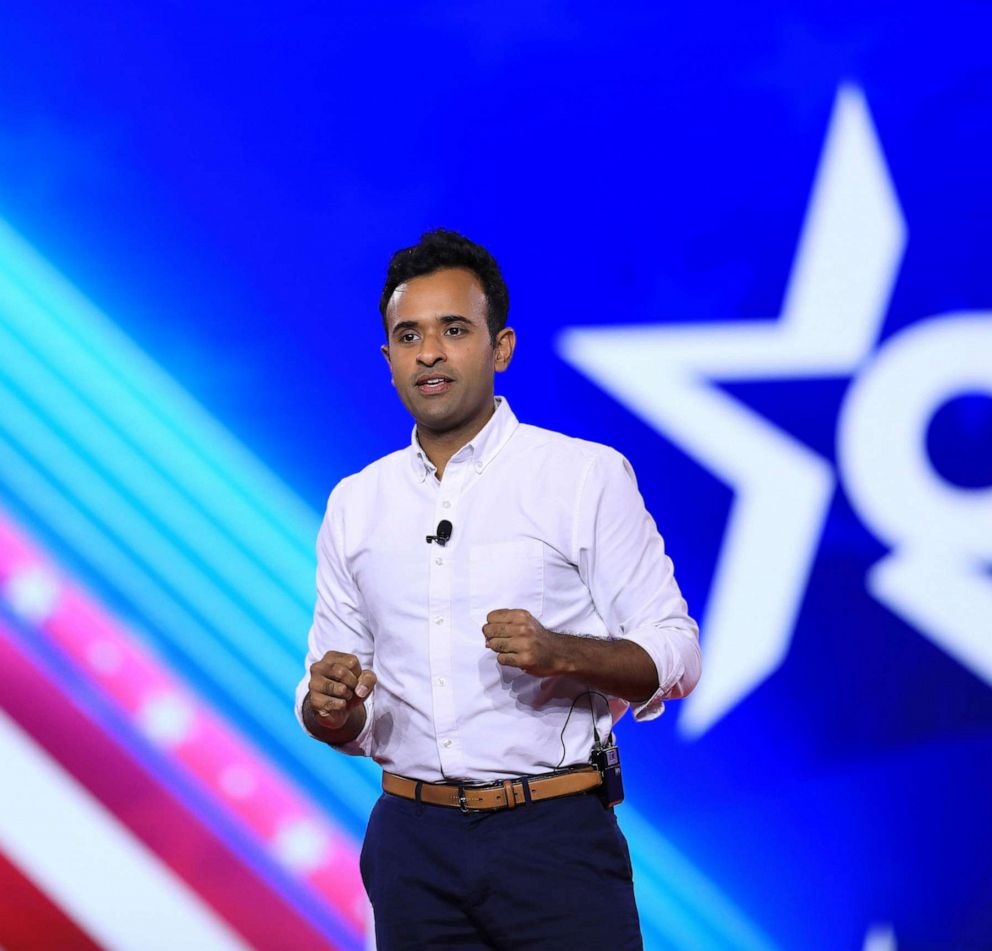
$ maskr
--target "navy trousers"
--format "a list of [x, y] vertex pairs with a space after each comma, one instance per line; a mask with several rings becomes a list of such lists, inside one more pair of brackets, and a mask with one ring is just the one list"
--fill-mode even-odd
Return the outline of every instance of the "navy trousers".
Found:
[[614, 815], [593, 793], [525, 804], [511, 810], [465, 814], [456, 809], [419, 803], [383, 793], [372, 811], [361, 854], [361, 874], [374, 911], [378, 951], [409, 949], [570, 949], [624, 951], [642, 948], [628, 848]]

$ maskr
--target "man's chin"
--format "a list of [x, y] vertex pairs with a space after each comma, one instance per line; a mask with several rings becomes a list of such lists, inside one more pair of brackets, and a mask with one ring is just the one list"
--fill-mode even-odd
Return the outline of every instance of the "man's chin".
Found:
[[[450, 392], [436, 397], [426, 398], [413, 391], [404, 402], [408, 410], [418, 425], [435, 432], [444, 432], [470, 426], [472, 422], [482, 411], [481, 407], [466, 406], [463, 400]], [[491, 404], [491, 396], [483, 402]]]
[[475, 413], [463, 405], [460, 401], [448, 400], [425, 400], [421, 399], [409, 407], [412, 415], [419, 426], [436, 433], [440, 433], [457, 430], [467, 426], [471, 426]]
[[425, 427], [431, 430], [440, 431], [457, 428], [462, 422], [456, 408], [444, 407], [433, 405], [424, 406], [420, 405], [412, 414], [417, 424]]

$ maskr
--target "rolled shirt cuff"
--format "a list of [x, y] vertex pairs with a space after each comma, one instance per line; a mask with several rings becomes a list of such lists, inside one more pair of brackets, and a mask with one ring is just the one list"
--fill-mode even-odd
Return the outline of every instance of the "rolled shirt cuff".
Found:
[[623, 638], [639, 645], [653, 660], [657, 673], [659, 686], [650, 697], [640, 702], [630, 704], [634, 719], [639, 722], [652, 720], [664, 713], [664, 700], [683, 697], [689, 693], [699, 679], [701, 658], [695, 625], [689, 630], [678, 627], [665, 627], [653, 624], [638, 628], [625, 634]]

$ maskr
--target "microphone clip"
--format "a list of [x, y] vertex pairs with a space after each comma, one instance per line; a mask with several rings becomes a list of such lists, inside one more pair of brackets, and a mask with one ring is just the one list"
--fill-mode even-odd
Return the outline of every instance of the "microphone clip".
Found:
[[453, 529], [452, 523], [447, 520], [441, 520], [438, 525], [435, 534], [426, 536], [427, 543], [435, 542], [440, 546], [444, 547], [451, 537]]

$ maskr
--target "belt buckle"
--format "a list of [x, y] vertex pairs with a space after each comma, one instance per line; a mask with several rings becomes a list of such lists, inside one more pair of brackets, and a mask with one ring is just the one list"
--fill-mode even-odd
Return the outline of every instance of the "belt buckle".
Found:
[[460, 787], [459, 786], [458, 793], [459, 810], [464, 814], [468, 814], [470, 810], [467, 804], [467, 799], [464, 788]]

